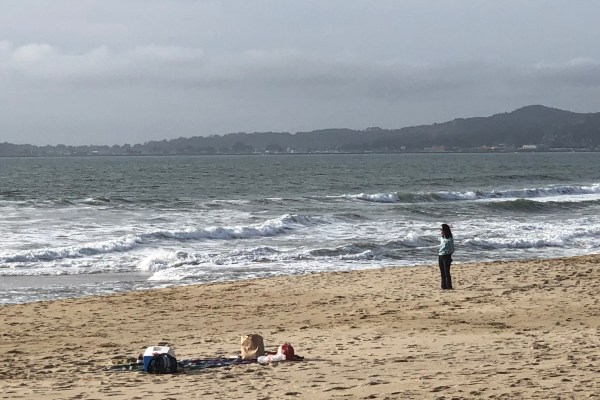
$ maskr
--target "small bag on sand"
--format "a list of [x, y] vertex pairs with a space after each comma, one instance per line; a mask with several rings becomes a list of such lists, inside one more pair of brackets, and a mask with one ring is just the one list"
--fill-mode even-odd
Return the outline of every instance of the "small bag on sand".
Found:
[[290, 343], [286, 342], [279, 346], [277, 352], [278, 355], [284, 355], [286, 358], [286, 360], [293, 360], [295, 355], [293, 346]]
[[261, 356], [265, 354], [263, 338], [260, 334], [250, 334], [248, 335], [241, 335], [241, 358], [244, 360], [256, 359]]
[[167, 353], [163, 353], [154, 355], [148, 364], [147, 368], [147, 372], [153, 374], [170, 374], [177, 373], [178, 364], [176, 358]]

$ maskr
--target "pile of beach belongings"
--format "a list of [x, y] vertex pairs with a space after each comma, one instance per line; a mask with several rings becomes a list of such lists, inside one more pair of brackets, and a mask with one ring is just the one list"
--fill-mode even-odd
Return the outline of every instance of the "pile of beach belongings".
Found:
[[240, 347], [240, 356], [229, 358], [221, 357], [208, 359], [200, 358], [177, 360], [173, 347], [165, 343], [155, 346], [147, 347], [144, 353], [140, 353], [136, 359], [131, 359], [125, 364], [115, 364], [109, 367], [110, 370], [133, 371], [141, 371], [153, 374], [162, 374], [183, 373], [187, 371], [255, 363], [266, 364], [287, 361], [301, 361], [305, 358], [297, 355], [292, 345], [288, 342], [281, 344], [276, 351], [265, 351], [263, 338], [260, 334], [241, 335]]
[[240, 356], [242, 360], [255, 360], [262, 364], [284, 361], [301, 361], [305, 358], [297, 355], [296, 355], [293, 346], [288, 342], [281, 344], [275, 352], [271, 352], [265, 351], [263, 339], [261, 335], [257, 334], [249, 334], [241, 337], [241, 349]]

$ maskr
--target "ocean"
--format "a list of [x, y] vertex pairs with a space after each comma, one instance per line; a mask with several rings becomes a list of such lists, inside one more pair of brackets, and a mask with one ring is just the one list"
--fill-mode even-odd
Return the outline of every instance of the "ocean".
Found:
[[436, 264], [440, 223], [448, 223], [453, 229], [456, 248], [454, 263], [560, 257], [597, 253], [600, 246], [600, 157], [592, 153], [436, 154], [350, 155], [346, 154], [156, 157], [0, 158], [0, 305], [72, 297], [107, 294], [153, 288], [317, 272]]

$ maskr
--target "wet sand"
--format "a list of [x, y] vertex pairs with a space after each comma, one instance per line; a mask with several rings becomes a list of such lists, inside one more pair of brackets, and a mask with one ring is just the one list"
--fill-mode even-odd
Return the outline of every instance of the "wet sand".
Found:
[[[454, 291], [439, 290], [439, 272], [436, 265], [349, 272], [341, 272], [184, 287], [85, 298], [2, 306], [0, 312], [2, 398], [29, 399], [180, 399], [184, 398], [231, 399], [570, 399], [600, 398], [600, 255], [556, 259], [452, 265]], [[281, 342], [291, 342], [304, 361], [267, 365], [251, 364], [202, 370], [174, 375], [149, 375], [142, 372], [110, 370], [106, 367], [127, 361], [149, 346], [164, 342], [172, 344], [179, 359], [229, 357], [238, 355], [241, 334], [262, 333], [267, 350], [275, 350]]]

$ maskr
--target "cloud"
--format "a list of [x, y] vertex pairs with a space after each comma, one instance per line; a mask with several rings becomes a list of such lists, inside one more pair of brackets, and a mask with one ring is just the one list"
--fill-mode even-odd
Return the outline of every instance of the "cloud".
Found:
[[600, 62], [589, 58], [576, 58], [563, 63], [540, 63], [535, 65], [531, 70], [529, 76], [534, 80], [542, 84], [560, 87], [587, 87], [600, 88]]
[[[6, 41], [0, 43], [0, 78], [16, 79], [28, 84], [31, 79], [38, 85], [49, 84], [78, 84], [82, 85], [97, 83], [104, 85], [118, 85], [128, 81], [136, 81], [148, 84], [158, 81], [171, 81], [187, 70], [195, 70], [202, 64], [203, 54], [202, 50], [177, 46], [139, 46], [126, 51], [115, 51], [105, 46], [96, 47], [81, 53], [68, 53], [61, 49], [47, 44], [29, 44], [17, 47]], [[191, 72], [186, 71], [188, 78]]]
[[148, 44], [122, 48], [101, 45], [76, 51], [46, 43], [30, 43], [17, 46], [7, 41], [0, 41], [0, 82], [3, 88], [0, 99], [6, 106], [0, 112], [0, 129], [4, 132], [16, 132], [13, 137], [32, 142], [17, 132], [30, 132], [31, 138], [43, 132], [64, 143], [117, 143], [127, 136], [129, 142], [142, 142], [152, 139], [257, 130], [296, 131], [333, 127], [363, 128], [369, 126], [396, 128], [415, 124], [440, 122], [457, 117], [480, 116], [515, 109], [526, 104], [542, 104], [585, 112], [600, 101], [600, 62], [592, 58], [571, 58], [561, 62], [528, 64], [488, 62], [477, 60], [457, 60], [450, 62], [407, 62], [397, 58], [371, 58], [337, 54], [323, 55], [291, 48], [271, 49], [253, 49], [215, 54], [198, 47]]
[[309, 95], [316, 90], [325, 95], [342, 96], [353, 94], [391, 99], [406, 96], [426, 96], [472, 87], [508, 86], [520, 88], [542, 84], [558, 87], [573, 85], [600, 85], [600, 63], [596, 60], [579, 58], [551, 64], [517, 65], [466, 61], [445, 64], [403, 63], [396, 60], [368, 60], [333, 55], [329, 58], [286, 49], [270, 50], [247, 50], [240, 53], [208, 57], [202, 49], [190, 47], [147, 45], [119, 51], [104, 46], [96, 47], [80, 53], [71, 53], [48, 44], [34, 43], [16, 47], [5, 41], [0, 43], [0, 79], [13, 80], [27, 84], [32, 80], [38, 85], [98, 85], [116, 88], [123, 86], [163, 87], [173, 85], [177, 90], [219, 87], [232, 90], [240, 88], [256, 88], [279, 91], [291, 90]]

